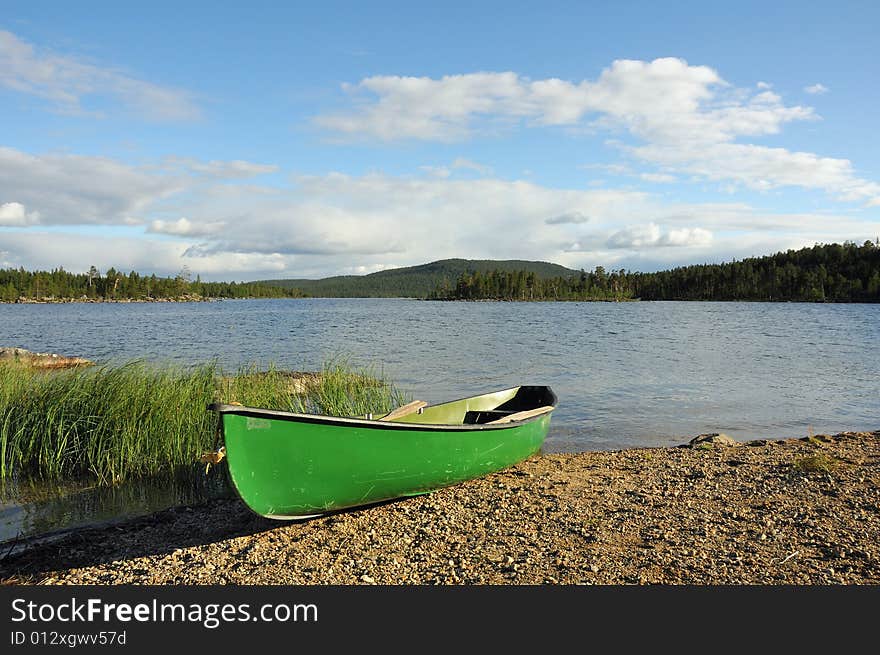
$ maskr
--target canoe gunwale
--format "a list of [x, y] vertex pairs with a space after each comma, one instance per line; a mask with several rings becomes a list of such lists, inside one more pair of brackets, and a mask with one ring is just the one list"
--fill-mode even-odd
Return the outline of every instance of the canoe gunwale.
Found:
[[322, 424], [385, 430], [436, 431], [504, 430], [518, 427], [545, 417], [554, 410], [556, 406], [550, 406], [545, 412], [522, 420], [503, 423], [463, 424], [435, 424], [406, 422], [382, 421], [376, 419], [369, 419], [298, 413], [218, 403], [211, 403], [207, 409], [222, 414], [229, 414], [257, 418], [307, 423]]

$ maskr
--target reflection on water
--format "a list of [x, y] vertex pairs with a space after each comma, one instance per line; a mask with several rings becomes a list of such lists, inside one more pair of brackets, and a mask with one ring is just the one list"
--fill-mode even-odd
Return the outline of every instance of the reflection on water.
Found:
[[[229, 369], [251, 363], [295, 370], [317, 370], [333, 356], [345, 355], [354, 366], [374, 366], [412, 397], [435, 403], [523, 384], [550, 385], [560, 398], [543, 451], [568, 452], [682, 444], [701, 432], [723, 432], [738, 440], [798, 437], [813, 433], [880, 429], [880, 304], [748, 303], [739, 302], [517, 303], [427, 302], [403, 299], [270, 299], [208, 303], [161, 303], [0, 305], [0, 345], [84, 357], [99, 362], [141, 360], [197, 364], [212, 360]], [[79, 504], [52, 500], [27, 502], [19, 509], [11, 499], [2, 506], [4, 530], [51, 530], [69, 524], [147, 511], [194, 500], [210, 490], [196, 475], [195, 484], [158, 482], [91, 491], [53, 487], [48, 497], [74, 496]]]
[[38, 480], [8, 482], [0, 486], [0, 541], [46, 534], [59, 530], [147, 514], [174, 506], [192, 504], [215, 498], [230, 497], [234, 494], [228, 482], [224, 466], [213, 468], [206, 476], [204, 464], [161, 476], [131, 481], [108, 487], [80, 482], [55, 483]]

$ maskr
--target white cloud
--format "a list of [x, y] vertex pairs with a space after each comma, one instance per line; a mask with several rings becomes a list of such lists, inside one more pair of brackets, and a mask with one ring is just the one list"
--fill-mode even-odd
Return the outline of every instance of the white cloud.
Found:
[[[34, 155], [10, 148], [0, 147], [0, 203], [8, 199], [22, 208], [8, 207], [0, 219], [0, 223], [21, 225], [39, 223], [46, 225], [71, 224], [135, 225], [149, 223], [151, 232], [195, 236], [215, 233], [224, 226], [209, 214], [172, 219], [153, 217], [164, 202], [175, 202], [170, 211], [183, 204], [178, 217], [193, 199], [178, 199], [183, 191], [193, 192], [196, 197], [216, 202], [218, 212], [229, 213], [220, 206], [231, 194], [234, 198], [273, 195], [277, 191], [266, 187], [219, 184], [214, 181], [238, 180], [278, 170], [277, 166], [252, 163], [240, 160], [205, 162], [189, 158], [167, 157], [160, 166], [147, 165], [133, 166], [111, 158], [63, 154]], [[243, 212], [233, 219], [240, 220]]]
[[829, 89], [820, 83], [804, 87], [804, 91], [810, 94], [815, 95], [827, 93]]
[[456, 179], [431, 176], [398, 178], [376, 173], [358, 177], [333, 173], [322, 176], [300, 176], [290, 192], [258, 200], [242, 197], [239, 202], [228, 195], [195, 208], [194, 214], [224, 221], [226, 226], [221, 238], [203, 240], [188, 251], [191, 256], [222, 252], [275, 252], [299, 256], [356, 257], [372, 260], [362, 266], [395, 260], [423, 263], [442, 251], [445, 256], [486, 257], [486, 247], [509, 253], [510, 257], [524, 256], [559, 239], [543, 226], [547, 216], [565, 216], [572, 222], [600, 212], [613, 218], [645, 203], [645, 196], [639, 192], [556, 190], [526, 182], [491, 179]]
[[690, 173], [709, 180], [720, 181], [731, 181], [752, 189], [763, 191], [789, 186], [823, 190], [836, 196], [841, 200], [870, 202], [880, 196], [880, 184], [858, 177], [849, 160], [823, 157], [807, 152], [793, 152], [783, 148], [731, 143], [719, 143], [695, 147], [668, 148], [656, 144], [630, 148], [626, 151], [645, 161]]
[[467, 135], [467, 125], [473, 116], [494, 114], [526, 116], [529, 112], [526, 99], [517, 74], [509, 73], [480, 73], [446, 76], [439, 80], [423, 77], [378, 76], [364, 79], [358, 85], [344, 85], [343, 89], [355, 96], [365, 93], [378, 96], [377, 103], [370, 105], [364, 104], [360, 112], [316, 117], [315, 122], [321, 127], [345, 134], [356, 135], [364, 134], [386, 140], [413, 138], [433, 140], [453, 140]]
[[280, 167], [270, 164], [262, 164], [240, 160], [223, 161], [219, 160], [203, 161], [194, 158], [168, 157], [164, 161], [165, 167], [171, 170], [177, 170], [222, 179], [246, 179], [277, 172]]
[[[641, 173], [642, 179], [654, 182], [672, 182], [676, 173], [688, 173], [753, 189], [796, 187], [824, 190], [841, 200], [866, 202], [873, 207], [880, 193], [877, 183], [859, 177], [849, 161], [775, 147], [740, 142], [745, 139], [779, 134], [786, 123], [819, 119], [811, 107], [786, 105], [768, 82], [758, 82], [756, 90], [734, 89], [711, 67], [690, 65], [680, 58], [662, 58], [651, 61], [617, 60], [594, 80], [575, 82], [558, 79], [531, 80], [511, 72], [485, 72], [447, 76], [438, 79], [391, 76], [370, 77], [344, 88], [358, 101], [350, 111], [316, 117], [315, 123], [344, 137], [388, 140], [413, 139], [451, 141], [482, 132], [517, 126], [583, 126], [590, 120], [592, 127], [625, 131], [642, 141], [643, 145], [615, 145], [646, 163], [664, 166], [663, 173]], [[818, 84], [808, 88], [817, 93], [827, 89]], [[618, 164], [620, 173], [628, 169]]]
[[[743, 203], [669, 204], [647, 194], [619, 190], [591, 191], [549, 188], [528, 182], [491, 179], [472, 180], [396, 177], [376, 173], [359, 177], [334, 173], [297, 178], [297, 188], [250, 207], [247, 221], [228, 220], [229, 229], [220, 240], [205, 239], [189, 252], [192, 270], [198, 270], [198, 255], [275, 253], [294, 260], [296, 269], [285, 277], [317, 276], [376, 270], [380, 267], [413, 265], [448, 257], [466, 257], [478, 259], [526, 259], [554, 261], [577, 269], [626, 264], [643, 271], [646, 267], [728, 260], [735, 254], [765, 255], [801, 243], [864, 240], [876, 232], [876, 223], [851, 216], [824, 214], [772, 214]], [[202, 206], [199, 213], [220, 215], [222, 208], [234, 213], [242, 209], [228, 196], [211, 209]]]
[[185, 265], [205, 279], [228, 279], [243, 272], [246, 278], [322, 276], [423, 263], [449, 257], [554, 261], [578, 269], [623, 262], [641, 265], [692, 263], [741, 251], [745, 244], [763, 244], [767, 249], [796, 242], [862, 240], [876, 236], [876, 223], [853, 216], [824, 214], [770, 214], [743, 203], [669, 204], [660, 197], [632, 190], [551, 188], [529, 181], [479, 177], [392, 176], [381, 173], [354, 176], [338, 173], [294, 177], [290, 187], [267, 187], [182, 173], [172, 175], [162, 167], [134, 167], [110, 159], [63, 155], [36, 156], [0, 148], [0, 249], [14, 266], [87, 270], [90, 265], [173, 275]]
[[50, 102], [56, 111], [69, 114], [101, 116], [103, 110], [83, 107], [84, 100], [111, 101], [147, 119], [165, 121], [191, 120], [199, 117], [201, 112], [190, 94], [186, 91], [141, 80], [117, 70], [88, 63], [75, 58], [38, 50], [12, 33], [0, 30], [0, 86], [16, 92], [38, 97]]
[[439, 166], [424, 165], [418, 168], [434, 178], [450, 178], [456, 171], [467, 170], [473, 171], [479, 175], [487, 176], [492, 173], [492, 168], [460, 157], [454, 160], [451, 164]]
[[465, 137], [484, 120], [526, 121], [536, 125], [576, 125], [592, 114], [606, 125], [617, 124], [648, 140], [695, 139], [702, 141], [726, 140], [738, 135], [772, 134], [785, 122], [814, 117], [810, 108], [783, 106], [779, 97], [764, 87], [752, 97], [718, 96], [728, 86], [713, 68], [690, 65], [682, 59], [664, 58], [651, 61], [617, 60], [594, 81], [585, 80], [576, 83], [558, 79], [531, 80], [510, 72], [485, 72], [443, 77], [439, 79], [390, 76], [368, 77], [356, 85], [344, 85], [345, 90], [357, 97], [373, 95], [376, 101], [362, 101], [353, 112], [315, 117], [318, 126], [345, 134], [392, 140], [406, 139], [447, 140]]
[[344, 268], [339, 271], [339, 275], [365, 275], [389, 269], [399, 268], [399, 266], [386, 264], [387, 263], [378, 263], [367, 266], [361, 265], [348, 267]]
[[616, 163], [611, 164], [586, 164], [579, 167], [588, 170], [601, 170], [614, 175], [633, 175], [634, 172], [628, 165]]
[[652, 222], [651, 223], [631, 226], [616, 232], [610, 236], [605, 244], [607, 248], [616, 249], [628, 249], [635, 250], [658, 247], [680, 247], [705, 246], [710, 244], [712, 240], [712, 232], [699, 227], [674, 229], [665, 231], [658, 225]]
[[711, 232], [702, 228], [696, 227], [692, 228], [673, 229], [662, 235], [658, 245], [676, 247], [690, 247], [695, 246], [700, 247], [709, 245], [713, 241], [713, 236]]
[[9, 202], [0, 204], [0, 226], [14, 226], [19, 227], [37, 224], [39, 221], [39, 212], [28, 212], [23, 204], [16, 202]]
[[169, 221], [158, 219], [151, 222], [147, 232], [160, 233], [179, 236], [204, 236], [216, 234], [224, 228], [225, 224], [223, 221], [195, 223], [184, 217], [174, 221]]
[[419, 168], [432, 177], [445, 179], [450, 177], [452, 173], [449, 167], [445, 166], [432, 166], [426, 165]]
[[645, 181], [655, 183], [672, 183], [677, 181], [677, 179], [674, 175], [659, 173], [643, 173], [638, 176], [639, 178]]
[[33, 155], [10, 148], [0, 147], [0, 199], [9, 198], [37, 213], [42, 224], [114, 224], [137, 223], [148, 206], [183, 189], [183, 181], [170, 176], [154, 174], [109, 158], [61, 154]]
[[73, 232], [20, 231], [0, 233], [0, 252], [6, 251], [6, 267], [23, 267], [29, 270], [51, 270], [60, 266], [72, 272], [85, 271], [92, 265], [103, 271], [112, 266], [119, 270], [174, 275], [185, 265], [205, 279], [232, 280], [234, 274], [258, 277], [271, 277], [292, 266], [294, 259], [276, 254], [271, 255], [236, 253], [206, 256], [197, 261], [198, 267], [193, 266], [193, 261], [184, 255], [186, 243], [134, 236], [126, 237], [114, 236], [86, 235]]
[[486, 165], [480, 164], [467, 159], [459, 157], [454, 160], [451, 165], [451, 168], [456, 169], [462, 169], [471, 170], [481, 175], [490, 175], [493, 171], [491, 167]]

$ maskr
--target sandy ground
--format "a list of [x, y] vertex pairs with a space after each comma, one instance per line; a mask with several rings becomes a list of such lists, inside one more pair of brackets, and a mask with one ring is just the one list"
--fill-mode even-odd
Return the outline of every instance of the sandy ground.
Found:
[[55, 585], [175, 584], [382, 585], [650, 584], [673, 585], [875, 585], [880, 583], [880, 431], [727, 445], [707, 443], [699, 447], [658, 448], [536, 456], [510, 469], [425, 495], [293, 523], [276, 522], [256, 516], [237, 500], [220, 500], [193, 507], [177, 508], [110, 526], [84, 529], [47, 541], [4, 545], [0, 550], [0, 579], [4, 584]]

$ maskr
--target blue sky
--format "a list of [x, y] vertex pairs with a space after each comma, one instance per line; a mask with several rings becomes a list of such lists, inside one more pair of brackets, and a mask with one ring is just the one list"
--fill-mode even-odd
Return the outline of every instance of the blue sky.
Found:
[[666, 2], [288, 3], [254, 2], [228, 7], [220, 3], [4, 2], [0, 11], [0, 266], [85, 271], [92, 265], [172, 276], [185, 268], [204, 279], [239, 280], [363, 273], [450, 257], [554, 261], [569, 267], [644, 270], [754, 256], [821, 243], [880, 237], [880, 151], [875, 133], [880, 96], [879, 4], [871, 2]]

